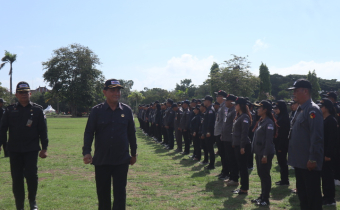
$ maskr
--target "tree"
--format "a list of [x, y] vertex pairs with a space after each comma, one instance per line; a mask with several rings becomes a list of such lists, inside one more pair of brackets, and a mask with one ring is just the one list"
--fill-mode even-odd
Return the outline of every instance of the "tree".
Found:
[[4, 63], [0, 64], [0, 70], [4, 67], [6, 63], [9, 63], [10, 65], [10, 69], [9, 73], [10, 77], [10, 95], [12, 98], [12, 73], [13, 71], [12, 66], [13, 62], [17, 61], [16, 60], [17, 54], [11, 54], [10, 52], [6, 51], [5, 52], [5, 56], [0, 60]]
[[210, 95], [213, 96], [214, 92], [220, 91], [219, 90], [219, 85], [220, 81], [219, 74], [220, 69], [218, 64], [215, 62], [214, 61], [210, 69], [210, 73], [209, 75], [210, 81], [209, 79], [210, 85]]
[[261, 65], [259, 69], [259, 76], [260, 80], [259, 89], [259, 100], [267, 99], [267, 95], [271, 95], [271, 86], [270, 77], [270, 73], [267, 66], [265, 64], [261, 63]]
[[6, 90], [6, 88], [1, 86], [1, 81], [0, 84], [0, 98], [2, 98], [7, 102], [5, 103], [10, 104], [11, 97], [9, 92], [7, 88]]
[[138, 102], [142, 101], [145, 97], [144, 98], [143, 94], [136, 90], [135, 90], [131, 92], [129, 96], [128, 94], [128, 98], [136, 102], [135, 110], [136, 110], [138, 106]]
[[119, 79], [120, 83], [120, 84], [125, 88], [121, 90], [121, 97], [120, 101], [124, 103], [128, 103], [128, 96], [130, 95], [132, 87], [134, 83], [133, 80], [125, 80]]
[[194, 96], [195, 94], [195, 92], [197, 88], [193, 83], [192, 85], [192, 80], [190, 79], [185, 79], [180, 81], [180, 84], [176, 83], [176, 86], [175, 91], [180, 91], [178, 90], [185, 92], [186, 92], [187, 96], [188, 98], [189, 96], [189, 98]]
[[67, 47], [62, 47], [53, 51], [52, 57], [47, 61], [42, 63], [43, 67], [46, 71], [43, 75], [44, 79], [52, 88], [52, 92], [66, 101], [70, 108], [73, 117], [78, 115], [78, 107], [87, 108], [94, 105], [94, 101], [95, 97], [98, 93], [98, 88], [95, 88], [99, 82], [103, 84], [101, 80], [103, 79], [102, 72], [96, 69], [96, 65], [100, 64], [98, 56], [91, 50], [87, 47], [77, 44], [72, 44]]
[[312, 74], [309, 70], [307, 77], [307, 79], [311, 82], [312, 86], [312, 90], [311, 94], [313, 101], [315, 101], [321, 98], [320, 97], [319, 91], [321, 90], [315, 70], [313, 70]]

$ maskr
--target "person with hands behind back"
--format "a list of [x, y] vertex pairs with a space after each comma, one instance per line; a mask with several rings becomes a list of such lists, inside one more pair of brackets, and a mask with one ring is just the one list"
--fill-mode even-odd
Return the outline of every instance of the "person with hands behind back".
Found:
[[275, 135], [277, 128], [275, 121], [276, 121], [272, 113], [272, 104], [264, 100], [254, 106], [258, 107], [257, 112], [261, 119], [257, 125], [256, 124], [252, 145], [253, 152], [255, 153], [256, 164], [257, 166], [257, 171], [261, 181], [261, 195], [256, 199], [252, 200], [252, 202], [260, 206], [265, 206], [269, 205], [269, 197], [271, 189], [271, 179], [270, 172], [272, 165], [272, 160], [274, 156], [275, 152], [275, 148], [273, 140]]
[[[117, 209], [121, 210], [126, 208], [126, 192], [127, 176], [129, 165], [135, 164], [137, 156], [136, 152], [137, 148], [134, 119], [131, 108], [125, 104], [119, 102], [122, 88], [119, 81], [115, 79], [109, 79], [105, 83], [103, 92], [106, 98], [105, 102], [97, 105], [92, 108], [84, 133], [83, 160], [85, 164], [92, 163], [95, 167], [95, 176], [99, 206], [98, 207], [99, 210], [107, 210], [111, 209], [111, 180], [113, 181], [114, 201], [112, 209]], [[95, 150], [93, 159], [91, 153], [91, 147], [95, 135]], [[131, 152], [131, 157], [129, 153], [129, 145]]]

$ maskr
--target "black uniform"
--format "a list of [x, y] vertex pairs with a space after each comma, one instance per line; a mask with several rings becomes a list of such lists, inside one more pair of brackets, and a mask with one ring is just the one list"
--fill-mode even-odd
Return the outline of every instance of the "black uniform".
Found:
[[[193, 157], [194, 158], [195, 158], [198, 160], [202, 159], [201, 158], [201, 150], [200, 141], [199, 137], [200, 135], [199, 131], [201, 123], [201, 115], [199, 112], [196, 116], [195, 114], [194, 116], [190, 122], [190, 130], [193, 141], [194, 148]], [[195, 136], [192, 135], [195, 133]]]
[[[6, 157], [8, 157], [7, 142], [8, 141], [3, 141], [2, 143], [0, 138], [0, 149], [2, 145], [3, 149], [5, 158]], [[1, 119], [3, 115], [3, 114], [5, 111], [5, 109], [1, 108], [0, 109], [0, 125], [1, 123]]]
[[[207, 109], [205, 114], [204, 117], [202, 129], [202, 134], [204, 137], [204, 141], [203, 141], [207, 150], [208, 151], [210, 160], [208, 168], [209, 167], [214, 167], [215, 162], [214, 143], [215, 143], [214, 138], [214, 133], [215, 115], [215, 111], [212, 105], [210, 105]], [[207, 134], [210, 133], [210, 137], [207, 137]]]
[[39, 142], [39, 138], [43, 150], [47, 150], [48, 142], [46, 120], [42, 107], [34, 103], [30, 102], [27, 106], [24, 107], [19, 103], [14, 104], [7, 107], [1, 120], [0, 135], [0, 142], [4, 142], [7, 141], [7, 130], [9, 130], [9, 136], [7, 148], [9, 152], [10, 160], [11, 172], [13, 183], [13, 191], [17, 208], [21, 210], [24, 206], [25, 193], [24, 188], [24, 178], [25, 176], [28, 188], [28, 196], [30, 203], [35, 202], [38, 184], [37, 165], [38, 153], [41, 149]]

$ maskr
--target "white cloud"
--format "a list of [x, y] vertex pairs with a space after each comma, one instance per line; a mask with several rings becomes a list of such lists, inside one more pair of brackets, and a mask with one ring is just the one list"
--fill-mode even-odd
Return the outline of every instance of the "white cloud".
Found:
[[199, 85], [203, 83], [203, 81], [207, 79], [211, 66], [214, 61], [213, 55], [206, 58], [200, 59], [192, 55], [188, 54], [184, 54], [180, 57], [174, 57], [170, 59], [164, 67], [155, 67], [143, 70], [142, 71], [145, 76], [143, 79], [138, 78], [134, 78], [134, 85], [133, 89], [141, 90], [145, 87], [152, 88], [156, 87], [170, 90], [176, 88], [176, 83], [180, 83], [180, 80], [186, 79], [192, 79], [192, 84]]
[[320, 77], [324, 79], [335, 79], [340, 80], [340, 62], [329, 61], [327, 62], [321, 63], [317, 63], [313, 61], [301, 61], [298, 63], [288, 67], [278, 68], [274, 66], [269, 66], [269, 70], [271, 74], [275, 74], [275, 73], [283, 75], [296, 74], [300, 74], [304, 75], [308, 74], [308, 71], [313, 71], [314, 69], [318, 77]]
[[258, 39], [253, 46], [253, 51], [256, 52], [263, 49], [268, 48], [268, 44], [263, 41], [260, 39]]

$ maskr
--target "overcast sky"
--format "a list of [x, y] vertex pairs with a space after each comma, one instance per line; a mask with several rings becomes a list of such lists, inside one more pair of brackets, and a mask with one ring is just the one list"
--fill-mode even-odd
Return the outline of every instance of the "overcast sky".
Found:
[[[206, 79], [213, 61], [220, 63], [231, 58], [231, 54], [248, 57], [251, 63], [251, 71], [257, 75], [261, 62], [266, 63], [271, 73], [288, 74], [307, 74], [309, 70], [315, 69], [318, 77], [329, 79], [340, 79], [340, 1], [302, 0], [296, 1], [253, 1], [231, 1], [227, 0], [215, 1], [182, 0], [162, 1], [135, 0], [113, 1], [60, 0], [56, 1], [37, 0], [1, 1], [0, 57], [3, 57], [5, 49], [18, 55], [13, 67], [13, 84], [23, 80], [29, 82], [33, 88], [46, 85], [42, 77], [44, 72], [41, 63], [48, 60], [52, 55], [53, 50], [74, 43], [87, 46], [97, 54], [103, 64], [97, 67], [102, 70], [106, 79], [112, 78], [130, 80], [135, 82], [133, 89], [141, 90], [145, 87], [151, 88], [156, 87], [171, 89], [184, 78], [191, 78], [196, 86]], [[0, 70], [0, 81], [4, 87], [9, 88], [9, 65]]]

